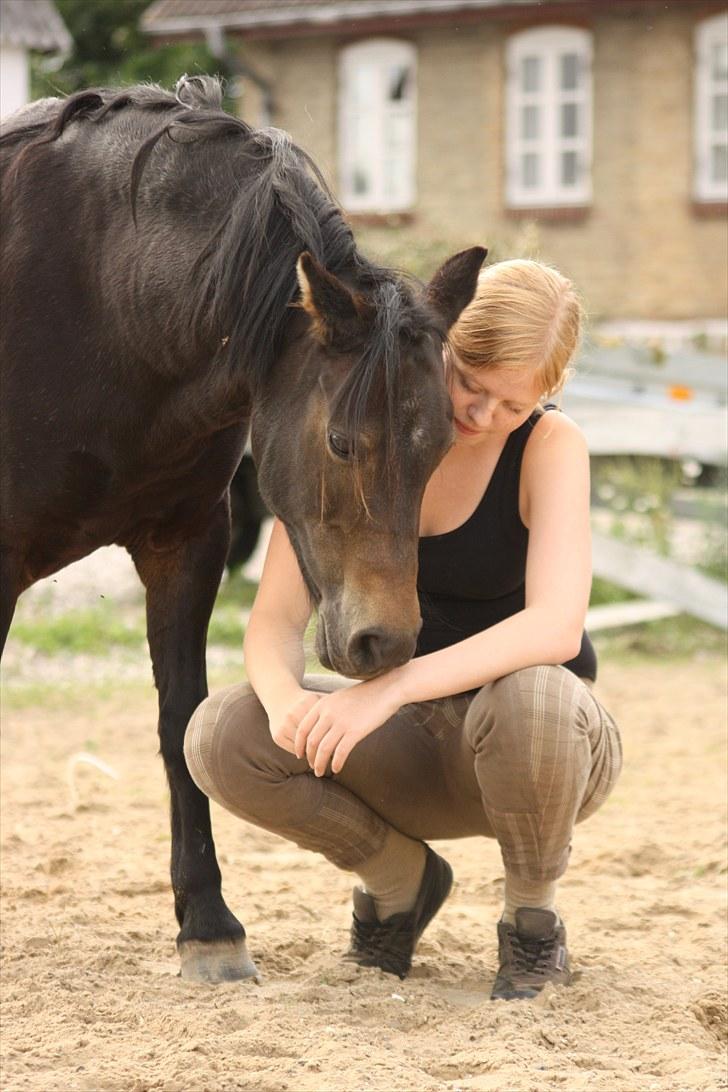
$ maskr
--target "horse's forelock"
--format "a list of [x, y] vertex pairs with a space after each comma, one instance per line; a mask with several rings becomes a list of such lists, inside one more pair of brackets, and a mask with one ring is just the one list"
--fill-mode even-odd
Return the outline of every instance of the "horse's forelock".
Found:
[[374, 316], [367, 342], [361, 354], [352, 365], [338, 392], [331, 411], [337, 425], [353, 442], [353, 456], [351, 466], [357, 490], [363, 498], [362, 474], [364, 461], [357, 449], [356, 438], [364, 431], [368, 419], [375, 415], [382, 429], [381, 448], [382, 461], [388, 478], [388, 495], [395, 501], [400, 456], [397, 435], [398, 410], [406, 393], [406, 383], [413, 377], [403, 374], [402, 353], [413, 351], [432, 332], [437, 333], [431, 314], [416, 298], [411, 281], [403, 275], [398, 276], [388, 271], [369, 266], [368, 275], [374, 279], [369, 294]]

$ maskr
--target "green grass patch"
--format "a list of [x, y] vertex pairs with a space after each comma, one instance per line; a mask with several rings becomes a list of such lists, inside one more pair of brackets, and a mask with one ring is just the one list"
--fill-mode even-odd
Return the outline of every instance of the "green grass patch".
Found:
[[646, 622], [640, 624], [593, 634], [591, 639], [602, 662], [641, 658], [647, 661], [689, 659], [707, 657], [720, 657], [726, 654], [727, 635], [723, 631], [688, 615], [682, 614], [674, 617]]
[[231, 647], [240, 647], [242, 656], [242, 646], [245, 630], [241, 608], [222, 604], [216, 607], [211, 618], [208, 630], [208, 645], [219, 645]]
[[145, 641], [145, 631], [142, 611], [131, 617], [120, 614], [115, 608], [109, 609], [99, 607], [76, 611], [45, 619], [17, 619], [13, 625], [11, 633], [12, 638], [32, 647], [38, 651], [50, 655], [64, 652], [102, 654], [112, 647], [143, 648]]
[[[102, 656], [114, 649], [137, 649], [146, 652], [146, 623], [143, 603], [121, 606], [109, 602], [104, 605], [89, 607], [82, 610], [70, 610], [63, 614], [45, 616], [37, 611], [24, 611], [21, 606], [12, 625], [10, 637], [46, 655], [83, 653]], [[208, 643], [232, 647], [242, 647], [245, 614], [252, 604], [258, 585], [236, 576], [225, 582], [220, 590], [209, 626]]]

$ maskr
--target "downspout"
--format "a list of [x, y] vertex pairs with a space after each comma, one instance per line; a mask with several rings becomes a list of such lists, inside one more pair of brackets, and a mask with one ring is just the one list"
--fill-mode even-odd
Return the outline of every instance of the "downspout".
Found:
[[274, 107], [273, 91], [270, 83], [229, 48], [223, 26], [217, 23], [205, 25], [204, 30], [205, 41], [210, 51], [214, 57], [224, 63], [228, 71], [232, 72], [234, 76], [242, 77], [250, 81], [260, 90], [262, 98], [262, 126], [269, 126], [272, 122]]

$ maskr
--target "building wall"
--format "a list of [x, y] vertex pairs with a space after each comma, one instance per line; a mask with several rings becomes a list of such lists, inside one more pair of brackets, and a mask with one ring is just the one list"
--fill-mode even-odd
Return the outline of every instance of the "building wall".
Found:
[[3, 45], [0, 49], [0, 117], [6, 117], [29, 101], [29, 64], [27, 50], [18, 47]]
[[[528, 254], [553, 262], [578, 283], [594, 319], [677, 319], [717, 317], [724, 313], [728, 289], [728, 239], [725, 216], [700, 217], [693, 206], [693, 13], [670, 11], [652, 17], [605, 14], [594, 20], [594, 127], [593, 202], [583, 218], [570, 222], [518, 217], [504, 207], [504, 49], [509, 27], [491, 20], [475, 27], [414, 31], [409, 37], [418, 47], [418, 131], [417, 200], [411, 224], [379, 230], [399, 233], [400, 250], [426, 239], [451, 240], [454, 247], [476, 241], [491, 245], [498, 257]], [[338, 53], [345, 40], [322, 38], [244, 44], [243, 56], [273, 81], [277, 109], [273, 121], [309, 150], [336, 187], [336, 101]]]

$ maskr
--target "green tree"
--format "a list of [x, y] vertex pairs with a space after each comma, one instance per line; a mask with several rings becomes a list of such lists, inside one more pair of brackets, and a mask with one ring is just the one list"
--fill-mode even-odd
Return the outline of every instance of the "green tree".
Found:
[[71, 53], [60, 67], [52, 67], [42, 58], [36, 58], [33, 67], [33, 97], [72, 93], [83, 88], [98, 86], [110, 87], [150, 81], [172, 89], [180, 75], [206, 73], [228, 77], [229, 73], [219, 59], [214, 57], [204, 42], [187, 42], [156, 47], [151, 39], [140, 30], [139, 21], [150, 0], [55, 0], [55, 4], [73, 39], [74, 45]]

